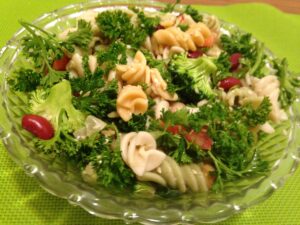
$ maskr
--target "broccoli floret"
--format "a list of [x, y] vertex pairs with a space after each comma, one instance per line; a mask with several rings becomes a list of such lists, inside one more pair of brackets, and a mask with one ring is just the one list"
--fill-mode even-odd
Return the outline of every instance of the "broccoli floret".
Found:
[[37, 149], [46, 154], [55, 153], [59, 155], [64, 154], [62, 155], [72, 156], [78, 153], [85, 144], [75, 139], [72, 133], [76, 130], [84, 126], [85, 119], [85, 115], [78, 110], [76, 110], [72, 104], [72, 95], [70, 82], [66, 80], [63, 80], [59, 83], [58, 83], [49, 89], [38, 89], [34, 92], [33, 92], [29, 101], [29, 109], [30, 113], [39, 115], [49, 120], [53, 127], [55, 132], [54, 137], [48, 140], [35, 139], [34, 143]]
[[211, 77], [217, 70], [217, 66], [213, 62], [211, 58], [205, 56], [197, 58], [188, 58], [186, 54], [181, 54], [174, 56], [170, 63], [170, 68], [173, 78], [173, 83], [178, 86], [178, 93], [183, 100], [191, 102], [196, 102], [204, 98], [209, 98], [215, 95], [212, 89], [211, 84]]
[[72, 104], [72, 94], [70, 82], [66, 80], [62, 80], [61, 82], [53, 86], [48, 92], [40, 89], [33, 93], [29, 101], [30, 103], [29, 109], [32, 114], [36, 114], [48, 119], [51, 123], [54, 129], [55, 130], [59, 130], [60, 127], [63, 126], [69, 130], [75, 130], [83, 126], [85, 119], [85, 115], [78, 110], [76, 110]]

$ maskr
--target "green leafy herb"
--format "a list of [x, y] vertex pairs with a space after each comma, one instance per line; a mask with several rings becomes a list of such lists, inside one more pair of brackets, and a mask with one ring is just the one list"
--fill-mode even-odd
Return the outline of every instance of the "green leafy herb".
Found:
[[219, 83], [218, 82], [224, 79], [230, 75], [231, 75], [230, 71], [231, 65], [229, 56], [226, 52], [222, 52], [218, 58], [214, 60], [214, 62], [217, 68], [217, 72], [212, 76], [212, 80], [213, 86], [215, 86]]
[[183, 109], [178, 110], [175, 112], [168, 111], [164, 111], [162, 115], [162, 121], [164, 121], [166, 127], [170, 126], [179, 125], [188, 126], [188, 123], [189, 113], [187, 109], [183, 108]]
[[96, 17], [96, 21], [104, 37], [109, 39], [111, 43], [112, 43], [118, 40], [135, 47], [140, 47], [144, 42], [148, 34], [147, 34], [146, 30], [142, 29], [138, 26], [136, 27], [131, 23], [129, 15], [123, 11], [119, 10], [115, 10], [113, 11], [106, 11], [101, 13]]
[[126, 165], [121, 156], [121, 152], [118, 150], [113, 151], [109, 146], [107, 142], [106, 138], [102, 137], [99, 141], [98, 145], [98, 152], [100, 153], [91, 159], [93, 165], [96, 170], [98, 178], [98, 182], [102, 185], [106, 187], [115, 187], [119, 189], [133, 189], [135, 182], [135, 176], [130, 168]]
[[230, 55], [237, 53], [242, 53], [241, 65], [241, 69], [236, 76], [240, 77], [244, 77], [247, 73], [254, 76], [260, 77], [264, 76], [265, 60], [267, 57], [264, 51], [264, 45], [261, 43], [252, 39], [252, 35], [249, 33], [241, 34], [240, 32], [236, 32], [230, 36], [223, 34], [220, 39], [221, 39], [221, 44], [223, 49]]
[[186, 6], [186, 7], [184, 11], [184, 13], [190, 15], [196, 23], [197, 22], [202, 22], [203, 18], [203, 16], [197, 11], [199, 10], [197, 10], [190, 5]]
[[49, 33], [38, 27], [32, 24], [25, 22], [20, 21], [21, 25], [30, 33], [22, 39], [23, 53], [25, 56], [33, 60], [35, 68], [38, 69], [41, 73], [45, 73], [47, 70], [47, 74], [41, 79], [41, 85], [46, 87], [50, 87], [57, 83], [65, 77], [66, 77], [66, 72], [56, 71], [52, 68], [53, 61], [59, 59], [64, 55], [63, 49], [64, 49], [63, 45], [58, 42], [53, 34]]
[[166, 13], [171, 12], [173, 12], [177, 4], [179, 4], [181, 0], [176, 0], [176, 2], [172, 4], [170, 3], [166, 4], [166, 6], [159, 11]]
[[247, 104], [243, 106], [239, 107], [238, 107], [236, 111], [234, 111], [234, 116], [235, 114], [236, 118], [240, 118], [247, 126], [251, 127], [255, 127], [255, 126], [264, 124], [267, 120], [270, 112], [271, 110], [271, 104], [269, 98], [265, 97], [256, 109], [252, 104]]
[[137, 132], [138, 131], [142, 131], [146, 130], [146, 126], [148, 119], [148, 114], [146, 113], [142, 114], [136, 115], [133, 114], [132, 118], [127, 122], [125, 122], [121, 119], [114, 120], [114, 123], [118, 128], [120, 132], [128, 133], [133, 131]]
[[147, 61], [147, 63], [149, 66], [149, 67], [158, 69], [162, 77], [166, 82], [167, 84], [167, 88], [168, 92], [172, 94], [176, 92], [177, 88], [173, 83], [172, 80], [172, 76], [169, 70], [168, 69], [167, 64], [162, 60], [155, 59], [155, 58], [152, 53], [147, 50], [143, 49], [142, 50], [142, 51]]
[[68, 37], [65, 44], [73, 46], [72, 45], [78, 46], [86, 51], [87, 51], [90, 43], [92, 39], [93, 35], [91, 28], [91, 26], [89, 22], [85, 22], [87, 21], [81, 19], [80, 21], [79, 19], [77, 26], [77, 30], [73, 32], [68, 33]]
[[179, 163], [183, 164], [192, 163], [192, 161], [191, 157], [187, 155], [186, 150], [186, 142], [184, 138], [181, 138], [177, 147], [175, 150], [175, 151], [170, 152], [170, 156], [176, 161]]
[[9, 85], [15, 90], [18, 91], [25, 92], [29, 92], [33, 91], [39, 86], [41, 81], [42, 75], [38, 73], [31, 69], [29, 69], [21, 68], [15, 72], [16, 76], [8, 80]]
[[126, 64], [127, 62], [127, 58], [126, 51], [127, 51], [125, 43], [119, 42], [118, 41], [113, 43], [106, 49], [99, 50], [97, 53], [97, 60], [99, 64], [103, 69], [104, 67], [104, 73], [106, 73], [106, 74], [111, 70], [115, 68], [116, 64]]
[[183, 31], [184, 31], [188, 30], [189, 26], [186, 24], [179, 24], [178, 27]]
[[286, 59], [282, 59], [282, 60], [278, 59], [274, 59], [273, 61], [274, 67], [277, 71], [277, 73], [276, 74], [280, 82], [280, 95], [279, 99], [282, 107], [286, 108], [292, 104], [295, 100], [297, 95], [296, 88], [300, 88], [300, 76], [289, 72], [288, 69], [288, 64]]
[[113, 80], [105, 85], [102, 89], [98, 90], [99, 89], [94, 89], [94, 90], [85, 95], [81, 95], [77, 97], [73, 98], [73, 103], [75, 107], [79, 110], [93, 115], [100, 118], [107, 118], [107, 115], [111, 112], [115, 111], [116, 105], [117, 91], [118, 89], [117, 80]]
[[141, 27], [140, 28], [146, 31], [147, 34], [150, 35], [154, 32], [157, 26], [159, 25], [160, 19], [158, 16], [152, 17], [146, 16], [144, 12], [140, 9], [136, 7], [131, 7], [130, 9], [134, 11], [137, 15], [138, 19], [138, 23]]
[[237, 34], [233, 34], [230, 36], [223, 34], [220, 39], [221, 39], [222, 48], [229, 54], [240, 53], [245, 57], [248, 57], [252, 55], [252, 46], [253, 48], [252, 39], [252, 35], [249, 33], [241, 34], [239, 33], [235, 33]]

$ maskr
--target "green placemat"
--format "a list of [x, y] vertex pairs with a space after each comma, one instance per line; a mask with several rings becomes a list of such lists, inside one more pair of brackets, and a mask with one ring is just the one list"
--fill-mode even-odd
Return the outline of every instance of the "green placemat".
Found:
[[[99, 224], [125, 224], [121, 221], [100, 219], [92, 216], [80, 208], [69, 205], [67, 201], [53, 196], [41, 189], [35, 180], [26, 176], [22, 170], [10, 158], [3, 146], [0, 144], [0, 224], [3, 225], [21, 224], [19, 225], [54, 224], [86, 225]], [[261, 4], [240, 4], [222, 7], [197, 6], [200, 10], [216, 14], [225, 20], [239, 25], [243, 29], [253, 33], [256, 37], [264, 42], [277, 55], [281, 57], [287, 57], [290, 63], [290, 68], [296, 71], [300, 71], [299, 55], [300, 53], [300, 15], [295, 15], [285, 14], [270, 6]], [[268, 200], [256, 206], [252, 207], [241, 214], [234, 216], [228, 220], [218, 224], [227, 225], [270, 224], [274, 225], [281, 224], [293, 225], [300, 224], [300, 169], [298, 169], [294, 175], [288, 180], [284, 187], [275, 192]], [[34, 19], [42, 14], [69, 4], [81, 2], [77, 0], [14, 0], [0, 1], [0, 46], [3, 46], [8, 40], [20, 27], [18, 23], [18, 19], [24, 19], [30, 21]]]

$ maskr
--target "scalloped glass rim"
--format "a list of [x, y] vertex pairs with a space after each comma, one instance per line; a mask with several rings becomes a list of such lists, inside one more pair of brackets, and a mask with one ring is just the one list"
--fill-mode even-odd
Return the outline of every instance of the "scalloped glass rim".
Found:
[[[120, 193], [112, 195], [109, 191], [100, 187], [94, 188], [89, 186], [76, 177], [71, 169], [52, 159], [45, 158], [36, 153], [26, 141], [26, 136], [20, 131], [18, 123], [15, 119], [20, 110], [18, 106], [23, 101], [21, 96], [9, 96], [9, 89], [6, 80], [15, 66], [19, 63], [27, 63], [21, 60], [19, 40], [24, 36], [25, 31], [22, 27], [0, 51], [1, 92], [4, 98], [2, 103], [6, 113], [1, 131], [2, 140], [11, 156], [24, 170], [27, 174], [36, 178], [42, 188], [54, 195], [66, 199], [71, 203], [80, 206], [95, 216], [112, 219], [122, 219], [128, 222], [139, 222], [145, 224], [170, 224], [209, 223], [216, 222], [226, 219], [230, 216], [243, 210], [268, 198], [278, 187], [282, 186], [285, 181], [296, 169], [300, 160], [300, 146], [295, 137], [300, 136], [300, 98], [298, 97], [291, 109], [290, 123], [291, 129], [287, 136], [288, 144], [279, 160], [274, 163], [270, 176], [260, 178], [255, 183], [240, 191], [225, 195], [207, 194], [188, 194], [174, 199], [152, 198], [143, 198]], [[137, 5], [158, 8], [164, 6], [164, 3], [153, 1], [145, 1], [131, 0], [123, 1], [119, 0], [115, 1], [104, 0], [102, 1], [91, 1], [84, 3], [71, 5], [43, 15], [34, 21], [35, 24], [51, 31], [60, 31], [74, 22], [74, 18], [84, 11], [90, 9], [101, 10], [104, 6]], [[179, 4], [178, 8], [183, 7]]]

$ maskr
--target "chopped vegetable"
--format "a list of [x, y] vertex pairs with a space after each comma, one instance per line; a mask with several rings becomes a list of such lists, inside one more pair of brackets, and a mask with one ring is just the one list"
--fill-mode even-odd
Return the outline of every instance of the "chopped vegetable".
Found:
[[53, 86], [49, 91], [49, 93], [43, 90], [38, 90], [35, 92], [33, 92], [29, 100], [29, 111], [34, 114], [44, 117], [50, 121], [55, 131], [59, 130], [60, 126], [70, 130], [75, 130], [81, 127], [84, 122], [85, 117], [83, 113], [75, 109], [72, 103], [72, 95], [70, 81], [64, 80], [59, 83]]
[[174, 56], [170, 63], [170, 69], [172, 73], [173, 77], [173, 82], [177, 85], [179, 90], [178, 92], [181, 98], [182, 98], [186, 101], [196, 102], [204, 98], [210, 98], [215, 95], [212, 89], [210, 76], [216, 72], [217, 68], [212, 59], [208, 57], [202, 57], [194, 59], [189, 58], [184, 54], [180, 54]]
[[106, 11], [102, 13], [97, 16], [96, 21], [103, 35], [110, 40], [111, 44], [112, 43], [118, 40], [135, 47], [140, 47], [146, 39], [147, 35], [147, 30], [149, 31], [149, 27], [145, 29], [140, 27], [140, 28], [136, 27], [131, 23], [130, 18], [128, 14], [120, 10], [114, 10], [112, 11]]
[[13, 89], [17, 91], [24, 92], [28, 92], [36, 90], [36, 88], [40, 85], [42, 77], [42, 75], [41, 74], [34, 71], [35, 70], [22, 68], [15, 72], [16, 76], [8, 80], [8, 82]]
[[62, 58], [58, 59], [57, 59], [54, 61], [52, 66], [54, 70], [61, 71], [65, 71], [66, 69], [66, 67], [68, 63], [70, 60], [71, 59], [67, 56], [65, 54]]
[[278, 76], [280, 83], [280, 102], [283, 108], [286, 108], [293, 103], [296, 98], [297, 94], [296, 89], [300, 87], [300, 78], [294, 73], [290, 73], [288, 70], [288, 64], [286, 59], [281, 60], [277, 59], [273, 59], [274, 68], [277, 70], [276, 75]]

